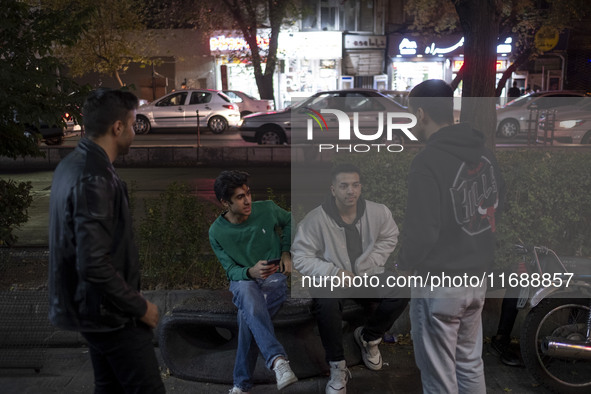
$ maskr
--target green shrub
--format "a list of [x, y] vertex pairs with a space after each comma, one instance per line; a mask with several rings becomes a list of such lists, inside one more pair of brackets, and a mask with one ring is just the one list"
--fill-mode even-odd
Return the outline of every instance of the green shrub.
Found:
[[17, 228], [28, 220], [28, 207], [32, 204], [33, 198], [30, 194], [32, 187], [31, 182], [21, 182], [17, 183], [12, 180], [4, 180], [0, 179], [0, 246], [10, 246], [16, 242], [18, 237], [13, 234], [14, 229]]
[[[522, 241], [528, 245], [540, 245], [547, 246], [564, 255], [591, 256], [591, 155], [585, 151], [567, 151], [518, 150], [520, 151], [497, 151], [496, 155], [505, 179], [507, 192], [507, 203], [505, 212], [497, 226], [498, 232], [497, 237], [499, 248], [497, 255], [497, 265], [502, 267], [514, 263], [515, 257], [512, 252], [514, 244]], [[364, 174], [363, 191], [365, 198], [383, 203], [390, 208], [398, 225], [403, 228], [407, 190], [406, 184], [409, 166], [417, 151], [405, 151], [395, 154], [386, 152], [370, 155], [359, 154], [336, 158], [335, 162], [350, 162], [359, 166]]]
[[591, 155], [584, 151], [550, 151], [524, 150], [497, 152], [497, 156], [501, 166], [507, 186], [507, 208], [501, 220], [498, 237], [501, 248], [501, 257], [509, 255], [513, 245], [520, 239], [528, 245], [545, 245], [564, 255], [591, 255], [591, 198], [589, 194], [591, 190]]
[[188, 185], [173, 183], [160, 196], [157, 200], [145, 201], [145, 216], [141, 219], [137, 233], [139, 237], [137, 241], [142, 265], [143, 287], [150, 289], [187, 289], [203, 287], [218, 287], [226, 281], [222, 267], [210, 250], [208, 230], [219, 210], [214, 204], [201, 201], [190, 189]]

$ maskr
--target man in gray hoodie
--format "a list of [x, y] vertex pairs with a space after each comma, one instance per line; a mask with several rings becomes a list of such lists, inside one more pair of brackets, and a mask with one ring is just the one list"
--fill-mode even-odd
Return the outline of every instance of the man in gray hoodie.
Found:
[[[384, 265], [396, 246], [399, 231], [390, 211], [386, 206], [361, 198], [361, 177], [359, 168], [349, 164], [341, 164], [332, 171], [330, 193], [323, 204], [309, 212], [299, 225], [291, 250], [294, 266], [303, 275], [316, 278], [336, 277], [351, 280], [365, 275], [374, 276], [384, 275]], [[342, 314], [344, 298], [363, 298], [377, 305], [369, 317], [365, 326], [358, 327], [353, 334], [361, 349], [363, 361], [369, 369], [378, 370], [383, 366], [378, 346], [382, 337], [406, 307], [409, 299], [390, 297], [395, 294], [391, 288], [384, 292], [380, 286], [380, 295], [363, 288], [339, 288], [337, 292], [327, 288], [310, 288], [314, 301], [314, 310], [331, 375], [326, 387], [326, 394], [345, 394], [347, 382], [350, 374], [346, 366], [343, 345]]]

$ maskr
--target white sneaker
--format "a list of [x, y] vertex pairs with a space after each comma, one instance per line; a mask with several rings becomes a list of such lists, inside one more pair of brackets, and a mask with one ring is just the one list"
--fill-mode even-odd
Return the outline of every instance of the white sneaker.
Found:
[[297, 378], [291, 369], [287, 360], [283, 359], [279, 359], [275, 364], [275, 366], [273, 369], [275, 373], [277, 382], [277, 389], [280, 390], [294, 383], [298, 380]]
[[351, 372], [347, 369], [345, 360], [340, 361], [335, 361], [329, 362], [330, 366], [330, 379], [326, 385], [325, 394], [346, 394], [346, 386], [348, 381], [351, 376]]
[[362, 337], [362, 331], [363, 327], [359, 326], [354, 332], [354, 336], [357, 343], [361, 347], [362, 357], [363, 361], [367, 368], [374, 370], [380, 370], [382, 367], [382, 358], [378, 346], [381, 342], [381, 338], [372, 341], [366, 342]]
[[229, 392], [229, 394], [250, 394], [250, 391], [243, 391], [238, 387], [234, 386]]

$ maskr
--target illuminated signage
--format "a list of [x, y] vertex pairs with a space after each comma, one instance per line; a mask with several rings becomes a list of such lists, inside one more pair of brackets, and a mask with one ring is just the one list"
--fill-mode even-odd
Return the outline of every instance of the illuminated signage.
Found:
[[[401, 58], [402, 55], [411, 56], [420, 56], [425, 55], [443, 57], [443, 55], [452, 54], [456, 51], [461, 50], [464, 45], [464, 37], [462, 37], [453, 45], [445, 47], [438, 47], [437, 42], [432, 42], [428, 45], [420, 44], [414, 39], [403, 37], [398, 46], [398, 53], [391, 54]], [[506, 55], [511, 53], [512, 49], [512, 38], [508, 38], [501, 44], [497, 45], [497, 53], [505, 56]]]
[[425, 54], [430, 54], [434, 55], [443, 54], [447, 54], [454, 51], [459, 48], [463, 46], [464, 40], [463, 36], [456, 44], [450, 47], [446, 48], [437, 48], [435, 43], [432, 43], [431, 46], [425, 48]]
[[382, 49], [386, 48], [386, 36], [366, 35], [344, 35], [344, 49]]
[[288, 58], [313, 59], [338, 59], [342, 58], [343, 44], [343, 36], [341, 32], [336, 31], [319, 31], [317, 32], [280, 32], [278, 42], [278, 57], [283, 59]]
[[[460, 70], [464, 63], [464, 60], [454, 60], [453, 63], [452, 67], [452, 71], [456, 72]], [[496, 70], [498, 71], [502, 71], [507, 68], [506, 67], [507, 63], [506, 61], [497, 60], [496, 63]]]
[[512, 38], [508, 37], [503, 44], [499, 44], [497, 47], [497, 53], [500, 54], [507, 54], [511, 53], [512, 49]]
[[[210, 51], [215, 52], [227, 52], [244, 51], [250, 49], [245, 39], [242, 37], [219, 35], [210, 38]], [[265, 37], [257, 36], [257, 44], [260, 49], [264, 50], [268, 50], [269, 44], [269, 38]]]
[[404, 38], [399, 45], [399, 53], [402, 55], [415, 55], [417, 52], [417, 45], [416, 41], [411, 41], [406, 38]]

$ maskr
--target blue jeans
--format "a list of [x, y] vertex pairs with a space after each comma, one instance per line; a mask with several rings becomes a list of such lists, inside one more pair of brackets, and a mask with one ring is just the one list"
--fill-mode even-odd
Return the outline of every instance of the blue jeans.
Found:
[[239, 331], [238, 338], [238, 344], [233, 375], [234, 385], [244, 391], [249, 391], [253, 385], [252, 379], [259, 349], [264, 359], [267, 368], [272, 369], [273, 362], [278, 356], [286, 357], [285, 350], [275, 337], [274, 330], [271, 318], [276, 314], [287, 297], [287, 289], [286, 276], [280, 273], [275, 273], [264, 280], [260, 279], [237, 281], [231, 281], [230, 290], [233, 294], [233, 302], [238, 308], [237, 318]]

